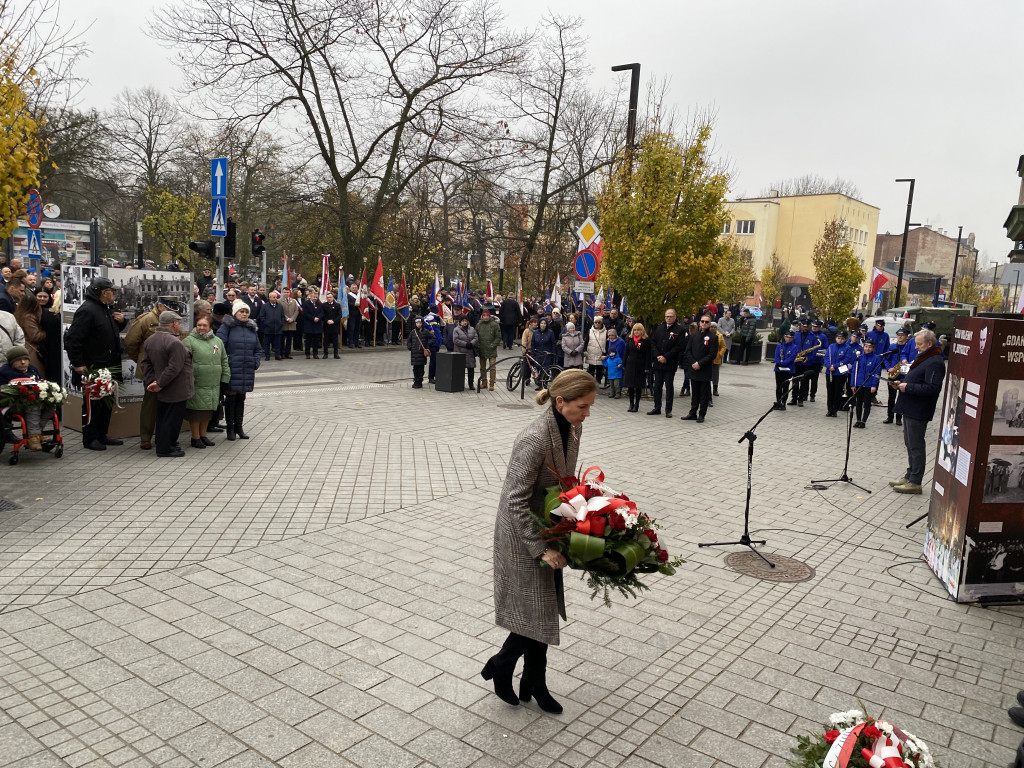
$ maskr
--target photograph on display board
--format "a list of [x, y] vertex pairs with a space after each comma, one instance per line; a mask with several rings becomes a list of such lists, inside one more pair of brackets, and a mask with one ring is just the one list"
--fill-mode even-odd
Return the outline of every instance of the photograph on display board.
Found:
[[966, 520], [966, 509], [958, 509], [955, 499], [955, 489], [947, 489], [936, 481], [937, 487], [930, 504], [928, 530], [926, 537], [924, 554], [928, 564], [955, 598], [957, 593], [957, 587], [960, 577], [960, 556], [964, 542], [964, 531]]
[[85, 292], [93, 278], [101, 274], [101, 267], [89, 266], [64, 266], [62, 273], [62, 308], [73, 312], [79, 307], [84, 299]]
[[1017, 503], [1024, 502], [1024, 446], [993, 446], [987, 461], [982, 503]]
[[937, 463], [950, 474], [956, 474], [956, 464], [959, 451], [959, 443], [960, 425], [964, 408], [964, 391], [965, 381], [959, 376], [950, 374], [941, 426], [939, 452]]
[[1007, 537], [1001, 531], [993, 534], [981, 534], [967, 539], [964, 562], [964, 590], [974, 597], [982, 597], [988, 594], [998, 594], [1005, 593], [1005, 589], [986, 591], [982, 585], [995, 584], [1024, 583], [1024, 541], [1019, 537]]
[[180, 272], [111, 268], [106, 272], [116, 288], [115, 300], [112, 309], [123, 313], [129, 327], [136, 318], [152, 310], [155, 306], [158, 298], [163, 297], [173, 299], [176, 304], [170, 305], [173, 310], [178, 312], [183, 318], [182, 327], [184, 333], [191, 330], [192, 318], [191, 305], [193, 297], [193, 278], [191, 273]]
[[992, 436], [1007, 436], [1024, 437], [1024, 380], [1005, 380], [999, 381], [991, 432]]

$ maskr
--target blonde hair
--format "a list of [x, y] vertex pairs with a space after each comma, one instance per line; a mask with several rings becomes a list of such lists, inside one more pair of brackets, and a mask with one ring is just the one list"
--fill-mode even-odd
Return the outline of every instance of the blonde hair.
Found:
[[640, 337], [645, 339], [649, 337], [642, 323], [635, 323], [632, 327], [630, 334], [632, 336], [636, 335], [636, 330], [639, 329], [640, 331]]
[[561, 396], [564, 401], [573, 401], [597, 391], [597, 380], [588, 372], [581, 369], [568, 369], [559, 373], [546, 389], [541, 390], [535, 397], [535, 401], [542, 405]]

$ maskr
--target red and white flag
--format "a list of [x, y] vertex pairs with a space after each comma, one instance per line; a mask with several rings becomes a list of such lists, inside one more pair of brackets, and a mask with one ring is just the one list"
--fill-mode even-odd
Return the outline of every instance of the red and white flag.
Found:
[[365, 321], [369, 321], [372, 305], [367, 293], [366, 270], [364, 267], [360, 277], [359, 288], [360, 300], [359, 305], [360, 309], [360, 313]]
[[322, 271], [319, 297], [321, 301], [325, 301], [327, 292], [331, 291], [329, 262], [330, 260], [330, 254], [322, 254]]
[[890, 278], [887, 274], [882, 272], [878, 268], [873, 268], [873, 273], [870, 293], [869, 298], [873, 299], [886, 283], [887, 284]]
[[491, 279], [487, 279], [486, 284], [485, 303], [489, 304], [493, 304], [494, 298], [493, 287]]

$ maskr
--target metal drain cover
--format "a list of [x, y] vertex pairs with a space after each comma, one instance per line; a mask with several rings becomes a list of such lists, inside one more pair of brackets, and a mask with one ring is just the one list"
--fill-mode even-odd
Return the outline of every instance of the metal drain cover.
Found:
[[534, 406], [524, 403], [510, 403], [506, 404], [498, 405], [499, 408], [508, 410], [509, 409], [515, 410], [528, 409], [532, 409]]
[[788, 557], [767, 553], [763, 553], [776, 567], [772, 570], [755, 552], [737, 552], [726, 555], [725, 560], [727, 566], [738, 573], [768, 581], [783, 583], [793, 583], [807, 581], [814, 577], [815, 573], [813, 568], [797, 560]]
[[20, 505], [12, 501], [6, 499], [0, 498], [0, 511], [9, 511], [18, 510], [22, 508]]

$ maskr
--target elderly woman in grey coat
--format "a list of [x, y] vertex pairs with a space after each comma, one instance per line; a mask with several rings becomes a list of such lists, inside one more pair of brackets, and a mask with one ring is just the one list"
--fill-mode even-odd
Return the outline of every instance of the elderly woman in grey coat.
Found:
[[[535, 697], [542, 710], [559, 714], [563, 709], [546, 688], [547, 646], [559, 643], [559, 617], [566, 618], [561, 570], [567, 563], [562, 554], [550, 548], [534, 528], [532, 513], [542, 514], [546, 488], [558, 484], [559, 478], [573, 474], [578, 453], [581, 426], [596, 398], [597, 384], [592, 375], [582, 370], [576, 369], [562, 371], [547, 388], [538, 393], [535, 400], [542, 405], [550, 402], [551, 406], [516, 437], [496, 518], [493, 556], [494, 570], [494, 599], [496, 624], [510, 632], [499, 652], [488, 660], [481, 674], [485, 680], [493, 680], [495, 694], [512, 706]], [[518, 697], [513, 689], [512, 677], [519, 657], [525, 658]]]
[[565, 331], [560, 341], [564, 357], [564, 368], [582, 368], [584, 356], [584, 340], [573, 322], [567, 322]]
[[468, 317], [464, 315], [459, 318], [458, 324], [453, 331], [454, 352], [465, 354], [465, 363], [468, 383], [468, 387], [471, 391], [476, 388], [475, 378], [476, 350], [479, 342], [477, 331], [470, 326]]

